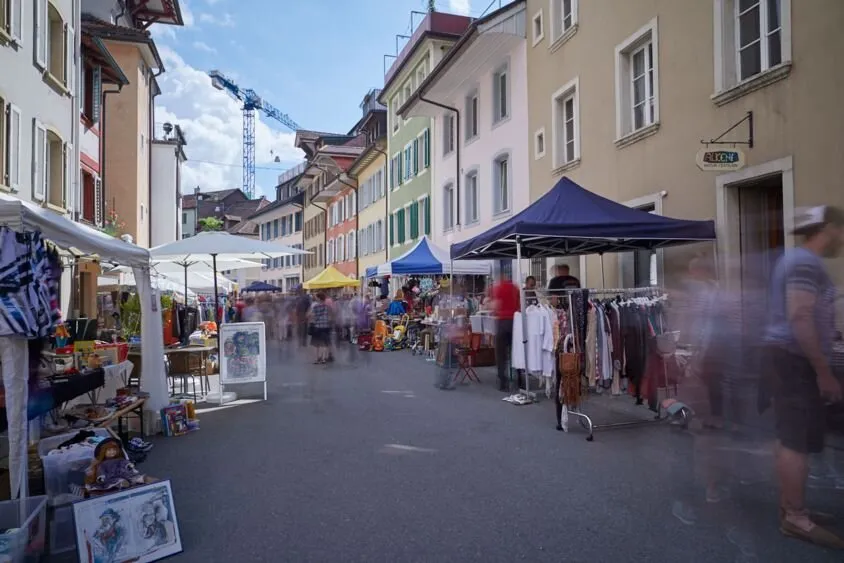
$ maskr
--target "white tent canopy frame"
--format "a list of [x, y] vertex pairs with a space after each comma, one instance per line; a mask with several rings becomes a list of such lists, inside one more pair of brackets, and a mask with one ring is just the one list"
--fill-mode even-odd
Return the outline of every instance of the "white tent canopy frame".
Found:
[[[98, 257], [102, 260], [132, 267], [137, 283], [142, 313], [142, 366], [141, 389], [150, 394], [146, 406], [148, 410], [157, 411], [168, 403], [168, 390], [164, 374], [163, 331], [158, 299], [151, 285], [149, 251], [109, 236], [93, 228], [72, 221], [34, 204], [0, 193], [0, 226], [19, 232], [40, 232], [43, 238], [76, 255]], [[20, 337], [6, 336], [0, 338], [0, 360], [2, 364], [2, 376], [6, 394], [6, 412], [8, 425], [11, 498], [25, 498], [27, 494], [27, 436], [28, 381], [29, 369], [28, 364], [27, 339]], [[20, 502], [22, 511], [27, 503]]]

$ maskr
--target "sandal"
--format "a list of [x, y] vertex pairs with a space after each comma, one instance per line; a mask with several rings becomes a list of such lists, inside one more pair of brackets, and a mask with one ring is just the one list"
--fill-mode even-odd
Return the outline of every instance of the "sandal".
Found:
[[[836, 520], [835, 516], [827, 513], [810, 511], [808, 515], [810, 520], [817, 525], [829, 525], [834, 524]], [[784, 508], [779, 508], [779, 517], [781, 522], [785, 520], [786, 513]]]
[[805, 530], [793, 524], [787, 520], [783, 519], [780, 524], [780, 529], [781, 533], [789, 537], [802, 540], [825, 548], [841, 550], [844, 549], [844, 541], [839, 536], [820, 526], [816, 525], [810, 530]]

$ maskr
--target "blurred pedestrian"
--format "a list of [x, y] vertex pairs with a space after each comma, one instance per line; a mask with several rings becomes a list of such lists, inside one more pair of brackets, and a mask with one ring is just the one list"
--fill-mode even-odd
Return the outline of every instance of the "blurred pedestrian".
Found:
[[316, 300], [310, 308], [309, 317], [309, 331], [311, 334], [311, 342], [315, 350], [315, 359], [314, 364], [325, 364], [328, 360], [330, 341], [330, 333], [332, 326], [332, 321], [329, 307], [326, 301], [326, 293], [320, 292], [316, 296]]
[[492, 308], [496, 322], [495, 349], [496, 362], [499, 382], [499, 391], [506, 392], [515, 391], [508, 372], [512, 356], [513, 323], [514, 315], [520, 308], [520, 301], [519, 288], [507, 277], [503, 274], [499, 274], [499, 281], [491, 288]]
[[809, 454], [819, 453], [824, 449], [827, 403], [841, 401], [842, 389], [831, 368], [831, 355], [835, 329], [835, 288], [823, 259], [838, 256], [844, 239], [844, 212], [828, 205], [802, 209], [795, 218], [794, 234], [803, 237], [802, 245], [786, 251], [775, 266], [771, 279], [769, 313], [765, 336], [767, 365], [766, 373], [770, 373], [777, 438], [776, 467], [780, 490], [780, 530], [783, 534], [830, 548], [844, 549], [844, 540], [822, 526], [829, 524], [830, 516], [807, 511], [805, 503], [805, 490], [809, 472]]

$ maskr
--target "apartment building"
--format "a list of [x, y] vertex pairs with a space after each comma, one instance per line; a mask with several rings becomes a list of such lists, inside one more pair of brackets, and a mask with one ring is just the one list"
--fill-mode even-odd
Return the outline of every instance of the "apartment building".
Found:
[[154, 125], [154, 134], [151, 144], [151, 174], [150, 183], [152, 200], [156, 203], [150, 213], [151, 227], [151, 246], [162, 245], [182, 238], [181, 230], [182, 222], [182, 208], [181, 167], [187, 159], [184, 148], [188, 144], [180, 126], [168, 123]]
[[[304, 257], [303, 280], [307, 281], [322, 271], [326, 266], [328, 242], [328, 205], [350, 186], [354, 185], [346, 173], [350, 166], [363, 150], [365, 139], [361, 136], [331, 134], [300, 130], [296, 134], [295, 145], [306, 153], [307, 165], [304, 171], [297, 181], [298, 189], [304, 192], [304, 245], [306, 250], [312, 253]], [[339, 176], [346, 183], [336, 182]]]
[[399, 113], [399, 108], [409, 100], [418, 87], [470, 25], [471, 18], [438, 12], [428, 12], [421, 21], [386, 73], [384, 86], [377, 100], [389, 108], [387, 144], [390, 157], [389, 178], [389, 240], [391, 257], [400, 255], [422, 236], [430, 233], [430, 197], [432, 180], [431, 167], [431, 120], [427, 117], [404, 119]]
[[[796, 206], [824, 203], [844, 205], [844, 190], [839, 189], [844, 168], [838, 131], [844, 130], [844, 113], [840, 108], [840, 92], [844, 91], [844, 76], [839, 71], [844, 42], [836, 24], [844, 20], [844, 3], [834, 0], [765, 2], [756, 0], [630, 0], [607, 2], [527, 0], [529, 37], [527, 50], [529, 127], [532, 153], [529, 187], [534, 200], [565, 175], [599, 195], [648, 211], [680, 218], [716, 220], [717, 251], [728, 286], [739, 288], [756, 280], [763, 284], [780, 248], [794, 243], [790, 233]], [[711, 244], [696, 248], [605, 257], [607, 284], [621, 287], [665, 283], [673, 272], [684, 269], [691, 251], [711, 249]], [[712, 148], [737, 148], [743, 156], [730, 171], [703, 171], [696, 162], [702, 143], [718, 138], [736, 145], [708, 145]], [[597, 257], [571, 263], [590, 286], [600, 282], [600, 263]], [[838, 282], [844, 281], [844, 270], [836, 264]]]
[[326, 186], [326, 192], [335, 191], [339, 193], [329, 200], [327, 210], [327, 231], [326, 264], [332, 265], [345, 275], [357, 278], [357, 226], [358, 222], [357, 205], [357, 197], [358, 185], [355, 179], [341, 174], [334, 177]]
[[[157, 77], [165, 71], [160, 56], [148, 29], [153, 24], [182, 26], [183, 22], [178, 0], [163, 2], [149, 2], [142, 0], [82, 0], [82, 20], [88, 33], [103, 43], [129, 81], [126, 85], [103, 88], [105, 103], [101, 111], [103, 123], [100, 128], [108, 139], [102, 154], [102, 173], [105, 209], [115, 213], [125, 226], [124, 233], [132, 236], [135, 243], [147, 247], [152, 243], [153, 222], [151, 218], [152, 176], [152, 142], [154, 135], [154, 99], [160, 92]], [[175, 202], [180, 195], [173, 193], [172, 197]]]
[[367, 268], [387, 262], [389, 258], [386, 235], [387, 219], [389, 212], [386, 195], [386, 184], [389, 162], [386, 139], [387, 125], [387, 109], [376, 100], [381, 90], [375, 89], [367, 93], [361, 104], [363, 115], [354, 130], [365, 137], [366, 143], [365, 149], [349, 168], [348, 174], [357, 181], [358, 187], [357, 277], [364, 277]]
[[[275, 200], [251, 216], [250, 220], [259, 226], [260, 238], [298, 249], [304, 249], [304, 222], [303, 212], [304, 194], [298, 188], [298, 181], [307, 165], [303, 163], [283, 173], [279, 176]], [[258, 277], [262, 281], [277, 286], [287, 293], [302, 283], [303, 256], [287, 256], [273, 259], [266, 259]]]
[[[529, 202], [528, 178], [531, 156], [526, 141], [528, 134], [526, 42], [526, 2], [517, 0], [476, 20], [398, 110], [402, 118], [429, 118], [436, 125], [432, 143], [431, 240], [440, 248], [449, 248], [450, 244], [474, 237], [525, 208]], [[512, 271], [511, 260], [499, 262], [499, 268]]]

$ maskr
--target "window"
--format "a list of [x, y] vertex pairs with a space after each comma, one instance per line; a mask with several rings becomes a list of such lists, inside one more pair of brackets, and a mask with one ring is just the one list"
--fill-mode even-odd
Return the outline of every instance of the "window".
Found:
[[71, 80], [73, 64], [74, 45], [73, 40], [73, 31], [63, 20], [61, 15], [57, 9], [51, 2], [47, 2], [47, 13], [45, 33], [46, 37], [46, 47], [44, 51], [46, 55], [46, 69], [54, 80], [67, 89], [71, 89]]
[[58, 208], [64, 209], [66, 204], [66, 197], [69, 174], [69, 157], [67, 145], [52, 131], [46, 131], [46, 158], [45, 162], [46, 198], [48, 203]]
[[402, 161], [402, 153], [400, 152], [394, 155], [391, 160], [390, 171], [390, 186], [391, 190], [398, 188], [402, 183], [402, 169], [401, 165]]
[[394, 214], [389, 214], [389, 242], [390, 246], [394, 246], [396, 243], [395, 228], [396, 222]]
[[553, 165], [555, 169], [572, 163], [580, 159], [579, 98], [579, 78], [575, 79], [553, 94], [552, 100], [553, 132]]
[[295, 232], [300, 232], [302, 229], [302, 211], [299, 211], [295, 213], [294, 218]]
[[416, 137], [412, 142], [412, 166], [413, 164], [412, 175], [416, 176], [420, 170], [420, 164], [421, 160], [420, 155], [420, 150], [421, 146], [420, 137]]
[[404, 238], [405, 242], [410, 242], [413, 238], [413, 227], [415, 219], [413, 211], [415, 210], [412, 204], [404, 206], [403, 212], [404, 222], [403, 220], [404, 230]]
[[22, 15], [23, 17], [22, 7], [24, 0], [0, 0], [0, 39], [4, 34], [16, 42], [20, 42], [22, 38]]
[[533, 39], [533, 46], [535, 46], [541, 42], [544, 37], [544, 32], [543, 11], [541, 10], [535, 14], [532, 19]]
[[400, 126], [400, 119], [398, 115], [398, 109], [400, 106], [398, 94], [392, 98], [391, 103], [391, 110], [392, 130], [394, 134], [399, 130]]
[[0, 184], [8, 187], [13, 190], [18, 190], [20, 186], [21, 133], [21, 112], [17, 107], [0, 98]]
[[465, 116], [466, 126], [466, 141], [473, 139], [479, 135], [479, 118], [478, 114], [479, 106], [479, 101], [477, 92], [475, 92], [466, 98], [466, 112]]
[[347, 241], [348, 248], [347, 255], [349, 259], [355, 259], [357, 256], [357, 248], [356, 244], [357, 240], [356, 233], [353, 231], [348, 234]]
[[379, 220], [375, 224], [374, 232], [375, 242], [373, 249], [375, 251], [379, 251], [384, 249], [384, 229], [383, 220]]
[[422, 155], [421, 159], [423, 167], [427, 169], [430, 165], [430, 129], [426, 128], [422, 136]]
[[444, 116], [443, 117], [443, 156], [447, 155], [451, 153], [455, 150], [455, 113], [450, 113]]
[[430, 198], [426, 196], [418, 199], [419, 229], [422, 235], [430, 235]]
[[493, 205], [493, 210], [494, 214], [506, 213], [511, 209], [511, 202], [509, 155], [502, 155], [494, 161], [493, 194], [494, 198]]
[[545, 155], [545, 132], [544, 128], [543, 128], [535, 132], [534, 137], [534, 143], [535, 159], [539, 159]]
[[332, 239], [327, 242], [327, 263], [335, 263], [335, 240]]
[[276, 219], [273, 222], [273, 238], [278, 238], [279, 236], [279, 221], [280, 220]]
[[477, 172], [472, 172], [466, 175], [465, 180], [465, 221], [467, 225], [475, 223], [479, 220], [479, 204], [478, 179]]
[[551, 41], [556, 42], [569, 37], [576, 31], [578, 0], [551, 0], [551, 30], [552, 34]]
[[509, 92], [508, 81], [508, 72], [506, 67], [505, 67], [493, 74], [493, 92], [494, 100], [493, 107], [494, 111], [493, 116], [493, 123], [497, 123], [505, 119], [509, 116], [509, 101], [508, 96]]
[[82, 84], [82, 111], [84, 115], [91, 123], [95, 124], [99, 122], [102, 92], [101, 71], [101, 66], [91, 67], [86, 65], [83, 69]]
[[739, 80], [744, 80], [760, 73], [782, 62], [782, 32], [781, 9], [780, 0], [740, 0], [735, 4], [736, 18], [736, 28], [738, 32], [737, 59]]
[[404, 180], [409, 181], [413, 174], [413, 157], [414, 155], [413, 150], [412, 143], [407, 145], [404, 150]]
[[617, 136], [619, 140], [628, 135], [659, 122], [658, 87], [658, 46], [657, 23], [656, 17], [650, 22], [616, 47], [616, 100]]
[[[791, 51], [791, 0], [715, 0], [715, 90], [717, 95], [713, 97], [716, 104], [721, 105], [759, 88], [786, 77], [790, 73]], [[739, 85], [743, 87], [731, 90]]]
[[453, 229], [455, 225], [455, 219], [454, 215], [455, 205], [454, 198], [455, 192], [453, 184], [447, 184], [443, 189], [443, 230], [448, 231]]

